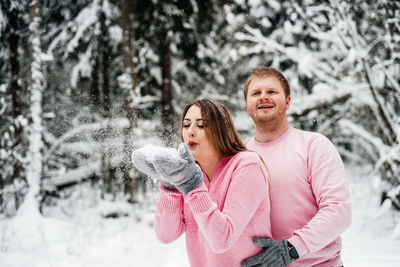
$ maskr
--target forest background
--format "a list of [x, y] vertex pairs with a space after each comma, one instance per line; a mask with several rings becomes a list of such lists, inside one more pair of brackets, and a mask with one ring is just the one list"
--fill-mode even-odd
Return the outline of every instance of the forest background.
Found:
[[[400, 2], [393, 0], [380, 1], [364, 0], [299, 1], [225, 0], [172, 0], [168, 1], [106, 0], [25, 1], [1, 0], [0, 11], [0, 218], [12, 218], [19, 215], [46, 216], [50, 210], [72, 196], [80, 188], [90, 188], [94, 201], [123, 201], [137, 206], [143, 204], [157, 186], [135, 170], [130, 161], [131, 151], [147, 143], [175, 146], [179, 141], [179, 122], [183, 106], [194, 99], [206, 97], [218, 100], [228, 107], [244, 140], [253, 134], [253, 125], [246, 112], [242, 90], [246, 76], [260, 66], [272, 66], [282, 71], [290, 82], [292, 89], [292, 103], [288, 114], [291, 126], [322, 133], [334, 143], [346, 164], [368, 169], [375, 192], [397, 215], [400, 209]], [[104, 218], [126, 216], [123, 210], [111, 210], [103, 214]]]

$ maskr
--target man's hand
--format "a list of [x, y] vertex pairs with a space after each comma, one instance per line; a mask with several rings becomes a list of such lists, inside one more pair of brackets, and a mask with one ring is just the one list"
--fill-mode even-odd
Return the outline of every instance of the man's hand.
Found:
[[283, 267], [289, 265], [293, 260], [289, 253], [289, 248], [290, 242], [289, 244], [287, 240], [279, 241], [268, 238], [257, 238], [257, 237], [253, 239], [254, 244], [264, 249], [262, 252], [252, 257], [242, 261], [242, 267], [260, 266], [261, 267]]

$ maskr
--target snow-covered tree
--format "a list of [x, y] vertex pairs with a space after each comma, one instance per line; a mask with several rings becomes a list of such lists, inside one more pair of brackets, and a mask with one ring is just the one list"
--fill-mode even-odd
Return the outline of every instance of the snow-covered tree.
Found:
[[[0, 66], [0, 194], [3, 198], [3, 207], [18, 203], [26, 189], [25, 183], [14, 184], [13, 179], [28, 149], [26, 143], [37, 144], [39, 149], [31, 147], [29, 158], [34, 150], [43, 154], [41, 204], [47, 203], [47, 195], [62, 196], [70, 188], [88, 182], [105, 197], [109, 194], [114, 198], [121, 196], [133, 200], [132, 177], [137, 184], [135, 192], [147, 187], [141, 174], [133, 172], [129, 157], [131, 150], [148, 142], [174, 144], [178, 139], [179, 117], [184, 105], [196, 98], [209, 97], [223, 102], [233, 114], [246, 117], [242, 92], [244, 80], [254, 69], [266, 65], [278, 68], [289, 78], [292, 89], [292, 103], [289, 113], [292, 125], [324, 133], [336, 144], [345, 160], [373, 166], [380, 179], [381, 190], [395, 205], [399, 205], [399, 120], [400, 116], [399, 77], [399, 1], [353, 1], [345, 0], [324, 2], [313, 0], [297, 1], [254, 0], [186, 1], [88, 0], [42, 1], [41, 8], [40, 55], [30, 65], [28, 54], [28, 37], [34, 35], [26, 29], [29, 22], [29, 8], [26, 2], [3, 0], [0, 11], [0, 60], [7, 63]], [[34, 83], [40, 86], [42, 102], [30, 98]], [[250, 120], [237, 126], [245, 136], [253, 132]], [[42, 73], [42, 82], [34, 81], [28, 73]], [[27, 139], [40, 135], [43, 139], [43, 144]], [[19, 174], [22, 182], [27, 175], [23, 169]], [[19, 130], [27, 134], [20, 140]], [[30, 162], [30, 174], [36, 163]], [[35, 125], [37, 131], [28, 131]], [[16, 26], [10, 21], [16, 18]]]
[[27, 121], [23, 115], [25, 107], [26, 100], [23, 96], [27, 93], [24, 87], [26, 80], [24, 77], [25, 71], [24, 65], [28, 63], [24, 58], [23, 43], [26, 39], [24, 33], [29, 21], [29, 17], [28, 6], [26, 2], [19, 2], [4, 0], [0, 6], [0, 34], [1, 38], [0, 47], [0, 60], [5, 63], [0, 68], [1, 75], [0, 82], [0, 115], [0, 167], [1, 171], [0, 176], [0, 210], [6, 211], [7, 214], [13, 214], [20, 204], [23, 194], [23, 190], [25, 183], [25, 172], [22, 161], [26, 151], [26, 142], [24, 142], [24, 127]]
[[270, 1], [249, 1], [248, 17], [227, 7], [228, 17], [237, 42], [234, 46], [229, 44], [231, 55], [230, 61], [234, 67], [236, 62], [240, 63], [235, 74], [250, 71], [260, 66], [267, 65], [275, 67], [283, 71], [289, 79], [292, 86], [292, 103], [290, 112], [292, 123], [302, 128], [323, 132], [339, 145], [340, 150], [345, 159], [373, 165], [386, 185], [384, 191], [390, 191], [389, 196], [396, 207], [400, 207], [399, 152], [399, 66], [398, 52], [399, 42], [399, 23], [398, 19], [399, 5], [398, 1], [375, 2], [368, 3], [361, 1], [335, 1], [323, 2], [311, 0], [301, 2], [293, 0], [281, 3]]
[[143, 96], [153, 96], [152, 103], [146, 105], [150, 108], [140, 110], [140, 114], [145, 117], [153, 114], [152, 110], [156, 109], [160, 115], [161, 125], [161, 136], [167, 144], [175, 144], [178, 138], [177, 131], [178, 127], [177, 118], [183, 105], [200, 94], [205, 80], [202, 70], [202, 58], [199, 53], [207, 35], [211, 32], [216, 6], [212, 1], [174, 1], [170, 2], [158, 1], [149, 1], [145, 3], [137, 3], [136, 12], [137, 22], [136, 31], [138, 51], [138, 69], [139, 89]]
[[39, 215], [39, 202], [37, 198], [39, 196], [41, 179], [42, 177], [42, 151], [43, 147], [42, 134], [43, 130], [42, 121], [42, 93], [44, 86], [44, 82], [41, 63], [41, 55], [42, 57], [40, 26], [41, 19], [40, 8], [40, 4], [39, 0], [31, 0], [30, 5], [29, 44], [30, 64], [30, 122], [28, 130], [28, 138], [29, 146], [26, 160], [26, 177], [29, 188], [23, 203], [17, 212], [21, 216], [25, 216], [27, 215], [35, 217]]
[[[56, 68], [57, 72], [51, 72], [48, 78], [53, 83], [48, 85], [53, 89], [48, 92], [60, 91], [58, 96], [49, 94], [48, 98], [53, 104], [46, 107], [55, 116], [48, 121], [51, 131], [47, 136], [50, 149], [45, 158], [48, 164], [45, 169], [46, 173], [54, 175], [56, 169], [60, 175], [55, 176], [56, 183], [49, 182], [59, 189], [90, 179], [100, 180], [104, 190], [110, 193], [113, 183], [121, 181], [114, 176], [121, 161], [112, 158], [115, 152], [110, 139], [122, 139], [122, 135], [115, 136], [109, 124], [111, 117], [123, 115], [123, 108], [118, 102], [124, 99], [119, 97], [121, 91], [118, 86], [117, 77], [121, 72], [119, 64], [122, 58], [118, 53], [121, 40], [120, 15], [119, 7], [107, 0], [101, 1], [79, 1], [73, 4], [66, 2], [61, 3], [49, 2], [48, 7], [53, 16], [47, 16], [47, 53], [52, 55], [54, 60], [50, 64]], [[91, 150], [83, 151], [72, 144], [85, 141], [101, 144], [94, 153], [85, 154]], [[85, 134], [78, 130], [95, 123], [104, 127], [91, 131], [92, 137], [87, 139], [80, 136]], [[75, 177], [74, 184], [66, 178], [63, 186], [60, 177], [69, 177], [69, 172], [82, 174]], [[65, 141], [67, 146], [78, 148], [67, 153], [61, 149], [60, 140]], [[66, 105], [61, 109], [55, 109], [57, 99], [66, 98]], [[85, 166], [97, 165], [96, 169], [89, 167], [90, 173], [78, 171]], [[66, 73], [62, 78], [61, 83], [52, 77], [61, 75], [59, 73]], [[81, 156], [86, 159], [82, 161], [78, 160]], [[65, 140], [64, 136], [69, 136], [70, 140]], [[87, 147], [93, 147], [88, 142]], [[58, 124], [61, 119], [62, 127]], [[72, 121], [69, 116], [75, 117]], [[74, 132], [76, 136], [69, 135]], [[103, 170], [100, 174], [97, 170]], [[62, 150], [57, 152], [56, 148]]]

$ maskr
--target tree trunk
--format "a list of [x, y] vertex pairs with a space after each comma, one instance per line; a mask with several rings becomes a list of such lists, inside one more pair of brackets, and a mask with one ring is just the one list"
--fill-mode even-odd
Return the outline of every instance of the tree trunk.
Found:
[[[103, 117], [108, 119], [111, 118], [111, 111], [110, 88], [110, 52], [108, 30], [106, 22], [107, 18], [103, 10], [99, 13], [100, 29], [101, 35], [97, 37], [99, 38], [99, 48], [101, 59], [102, 59], [100, 69], [101, 67], [102, 83], [102, 95]], [[103, 182], [105, 193], [114, 194], [114, 182], [116, 181], [115, 177], [116, 169], [111, 163], [111, 156], [109, 147], [106, 143], [108, 138], [111, 138], [111, 134], [113, 129], [109, 125], [104, 129], [105, 133], [102, 137], [102, 140], [104, 144], [103, 157], [104, 159], [102, 163], [104, 170], [103, 174], [104, 184]]]
[[[0, 193], [0, 214], [3, 213], [3, 193]], [[0, 191], [2, 191], [4, 187], [4, 179], [1, 173], [0, 174]]]
[[162, 124], [163, 128], [162, 137], [164, 141], [167, 145], [172, 145], [174, 138], [174, 119], [173, 121], [174, 114], [174, 110], [172, 104], [172, 85], [171, 78], [172, 80], [171, 69], [171, 55], [170, 44], [167, 38], [167, 33], [165, 32], [159, 36], [163, 37], [159, 45], [160, 69], [161, 67], [162, 86], [161, 113]]
[[40, 187], [40, 181], [42, 173], [42, 151], [43, 147], [42, 136], [42, 126], [41, 115], [42, 111], [41, 107], [43, 86], [43, 79], [41, 67], [40, 26], [41, 19], [39, 11], [40, 9], [40, 4], [39, 0], [32, 0], [30, 4], [29, 46], [30, 58], [30, 90], [31, 94], [30, 101], [30, 120], [28, 140], [29, 139], [28, 159], [26, 176], [29, 188], [23, 203], [19, 209], [18, 214], [23, 216], [36, 217], [40, 215], [39, 212], [38, 200], [35, 198], [39, 195]]
[[123, 174], [124, 188], [124, 192], [127, 194], [131, 194], [130, 201], [134, 203], [135, 182], [134, 178], [130, 176], [129, 170], [132, 169], [132, 165], [130, 161], [130, 156], [133, 149], [133, 131], [136, 121], [136, 109], [133, 102], [135, 94], [135, 89], [137, 85], [137, 79], [135, 59], [135, 42], [134, 19], [134, 7], [136, 3], [136, 0], [122, 0], [121, 8], [123, 37], [123, 46], [124, 80], [122, 86], [124, 89], [124, 106], [125, 114], [129, 122], [129, 126], [124, 131], [124, 157], [121, 168]]
[[90, 89], [90, 93], [91, 105], [92, 111], [97, 112], [99, 112], [101, 105], [100, 97], [99, 82], [99, 73], [98, 75], [99, 69], [99, 59], [97, 55], [96, 54], [94, 61], [94, 65], [92, 71], [92, 85]]
[[136, 3], [136, 0], [122, 0], [121, 10], [122, 18], [123, 42], [123, 52], [124, 72], [129, 74], [132, 84], [130, 89], [133, 90], [135, 89], [137, 84], [137, 80], [136, 65], [134, 60], [135, 58], [135, 42], [134, 19], [134, 7]]
[[108, 118], [111, 116], [110, 92], [109, 71], [109, 54], [107, 50], [107, 47], [103, 47], [102, 59], [103, 59], [102, 73], [103, 83], [102, 87], [103, 95], [104, 116]]

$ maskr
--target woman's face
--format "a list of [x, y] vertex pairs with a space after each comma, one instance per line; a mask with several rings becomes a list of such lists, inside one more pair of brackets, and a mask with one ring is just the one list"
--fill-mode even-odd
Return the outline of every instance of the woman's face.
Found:
[[200, 108], [196, 105], [192, 105], [188, 110], [183, 120], [182, 135], [184, 141], [188, 146], [195, 160], [200, 163], [211, 153], [217, 153], [213, 143], [209, 139], [206, 134], [203, 120]]

